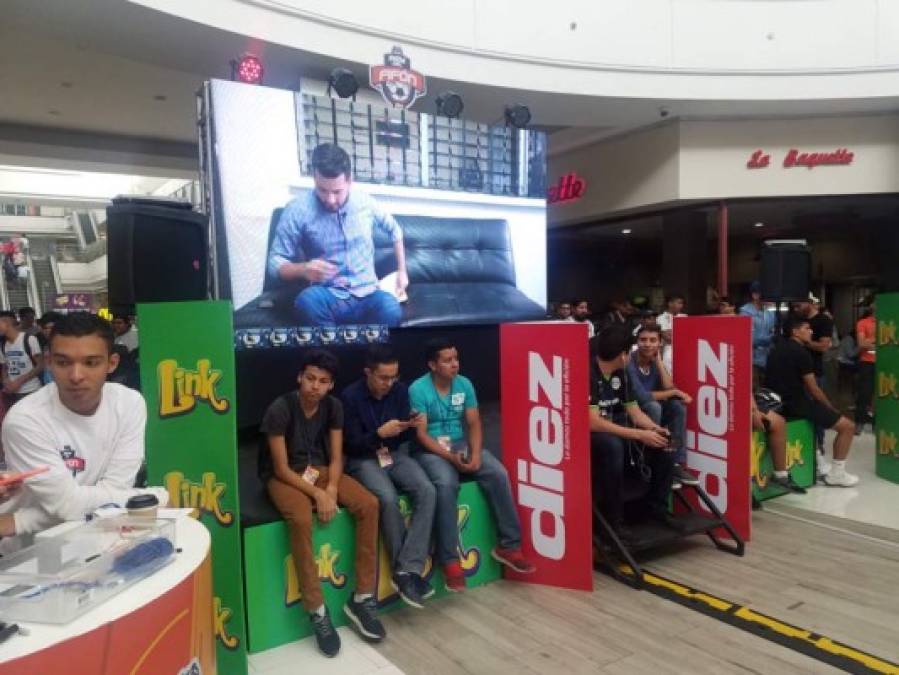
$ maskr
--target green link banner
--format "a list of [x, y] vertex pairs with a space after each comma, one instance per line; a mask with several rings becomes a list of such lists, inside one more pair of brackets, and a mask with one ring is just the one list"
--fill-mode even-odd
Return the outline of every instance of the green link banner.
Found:
[[196, 508], [212, 539], [214, 625], [216, 636], [218, 672], [230, 675], [246, 675], [247, 669], [238, 488], [236, 418], [236, 388], [231, 304], [227, 302], [182, 302], [138, 305], [142, 390], [148, 406], [146, 445], [149, 482], [168, 488], [171, 506]]
[[[247, 606], [250, 628], [249, 649], [253, 654], [312, 634], [311, 626], [300, 602], [301, 598], [290, 551], [287, 525], [282, 521], [247, 528], [245, 535], [246, 570], [250, 571], [247, 581]], [[337, 627], [348, 622], [342, 608], [355, 587], [354, 558], [355, 554], [353, 518], [342, 509], [328, 525], [316, 523], [313, 529], [313, 545], [325, 602]], [[489, 555], [496, 543], [496, 532], [490, 509], [476, 482], [464, 482], [461, 487], [458, 505], [460, 559], [468, 587], [478, 586], [501, 578], [500, 565]], [[377, 601], [382, 611], [388, 611], [403, 605], [390, 583], [390, 566], [386, 551], [382, 546], [379, 553]], [[424, 574], [436, 590], [435, 599], [446, 594], [442, 572], [433, 568], [429, 557]], [[403, 496], [399, 505], [407, 517], [412, 515], [408, 499]]]
[[[815, 484], [815, 454], [814, 431], [812, 424], [806, 420], [794, 420], [787, 423], [787, 436], [786, 443], [787, 467], [793, 479], [799, 486], [807, 488]], [[774, 472], [773, 462], [767, 446], [767, 438], [764, 432], [754, 430], [752, 438], [752, 461], [753, 495], [760, 501], [780, 496], [789, 492], [787, 489], [772, 483], [771, 478]]]
[[875, 426], [877, 454], [875, 471], [878, 476], [890, 481], [899, 483], [899, 329], [899, 293], [879, 294], [876, 301], [877, 332], [875, 390]]

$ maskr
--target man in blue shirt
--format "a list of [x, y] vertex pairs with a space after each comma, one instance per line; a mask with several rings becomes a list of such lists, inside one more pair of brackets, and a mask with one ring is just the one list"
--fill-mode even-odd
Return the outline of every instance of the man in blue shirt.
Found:
[[[404, 300], [408, 283], [402, 232], [396, 220], [363, 191], [352, 190], [350, 156], [335, 144], [321, 144], [313, 150], [312, 161], [315, 190], [288, 203], [278, 222], [268, 261], [268, 272], [271, 277], [285, 281], [306, 281], [310, 283], [295, 299], [295, 308], [301, 325], [328, 326], [353, 323], [399, 325], [402, 313], [398, 300]], [[378, 280], [375, 273], [373, 231], [376, 226], [386, 233], [393, 243], [397, 266], [396, 296], [378, 289]]]
[[[423, 422], [423, 416], [410, 408], [408, 389], [399, 379], [399, 365], [397, 356], [390, 346], [378, 344], [369, 347], [366, 355], [364, 376], [346, 388], [341, 396], [344, 407], [344, 429], [346, 464], [348, 473], [373, 493], [380, 502], [380, 525], [393, 570], [392, 584], [406, 604], [421, 609], [423, 600], [435, 592], [422, 577], [429, 549], [435, 506], [435, 488], [419, 464], [408, 456], [408, 449], [400, 446], [414, 439], [417, 425]], [[408, 531], [398, 501], [398, 490], [406, 494], [412, 499], [413, 509]]]
[[769, 352], [773, 341], [776, 324], [776, 313], [769, 311], [761, 298], [761, 287], [759, 281], [753, 281], [750, 287], [751, 300], [740, 308], [739, 314], [751, 317], [752, 323], [753, 369], [754, 387], [762, 386]]
[[590, 340], [590, 396], [589, 423], [591, 434], [591, 467], [594, 496], [605, 519], [623, 542], [634, 542], [635, 536], [624, 522], [624, 485], [626, 466], [637, 468], [642, 477], [649, 481], [649, 489], [643, 501], [652, 517], [676, 528], [678, 523], [668, 515], [668, 502], [673, 476], [673, 453], [669, 445], [669, 432], [657, 424], [639, 408], [651, 400], [645, 391], [631, 382], [626, 369], [631, 336], [628, 328], [621, 324], [609, 326]]
[[522, 555], [520, 524], [506, 468], [494, 455], [482, 448], [482, 429], [475, 390], [470, 380], [459, 374], [459, 358], [457, 349], [450, 340], [438, 338], [427, 342], [426, 358], [429, 371], [410, 386], [409, 393], [412, 407], [422, 413], [422, 420], [417, 426], [417, 439], [420, 447], [415, 456], [436, 487], [436, 562], [443, 566], [447, 590], [460, 593], [465, 587], [465, 578], [459, 561], [457, 507], [460, 474], [470, 475], [479, 484], [494, 512], [500, 544], [491, 551], [494, 559], [520, 573], [532, 573], [536, 567]]
[[661, 327], [655, 324], [640, 327], [637, 333], [637, 350], [629, 360], [626, 368], [629, 379], [635, 388], [639, 387], [648, 395], [640, 407], [656, 424], [666, 428], [670, 434], [670, 446], [674, 451], [674, 489], [678, 489], [682, 484], [695, 485], [699, 483], [698, 478], [686, 470], [686, 405], [692, 404], [692, 397], [676, 388], [671, 377], [662, 361], [661, 350]]

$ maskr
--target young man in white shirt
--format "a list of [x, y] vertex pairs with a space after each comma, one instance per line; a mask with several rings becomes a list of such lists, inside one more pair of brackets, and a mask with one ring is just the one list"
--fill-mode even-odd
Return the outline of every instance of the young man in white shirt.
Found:
[[662, 339], [663, 343], [662, 356], [663, 362], [669, 373], [673, 373], [673, 353], [672, 349], [673, 321], [674, 317], [687, 316], [683, 311], [685, 304], [685, 300], [684, 296], [677, 294], [672, 294], [666, 298], [666, 311], [659, 315], [657, 319], [657, 323], [662, 330]]
[[119, 358], [112, 353], [113, 333], [110, 324], [97, 316], [85, 313], [74, 313], [58, 319], [50, 339], [50, 365], [55, 381], [10, 409], [2, 425], [2, 439], [9, 470], [18, 473], [49, 465], [49, 471], [26, 479], [19, 495], [0, 505], [0, 537], [34, 534], [64, 521], [80, 520], [100, 506], [111, 503], [122, 505], [132, 496], [144, 493], [155, 494], [163, 507], [167, 502], [167, 494], [163, 488], [134, 489], [135, 478], [143, 461], [146, 406], [140, 394], [123, 386], [106, 382], [106, 376], [116, 368]]
[[3, 367], [3, 393], [7, 406], [11, 406], [41, 388], [41, 376], [44, 366], [44, 357], [37, 338], [19, 329], [16, 314], [11, 311], [0, 311], [0, 334], [5, 340], [0, 348]]

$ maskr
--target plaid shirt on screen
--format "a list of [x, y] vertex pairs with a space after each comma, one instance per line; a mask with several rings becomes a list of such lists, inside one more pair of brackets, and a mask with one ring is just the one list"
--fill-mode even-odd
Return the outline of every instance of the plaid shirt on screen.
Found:
[[374, 199], [361, 190], [351, 190], [347, 200], [338, 212], [327, 211], [313, 191], [292, 201], [285, 208], [278, 223], [268, 262], [268, 273], [277, 279], [279, 267], [285, 263], [300, 262], [322, 259], [336, 266], [339, 272], [332, 279], [316, 284], [325, 286], [338, 298], [365, 297], [377, 290], [377, 279], [374, 267], [373, 227], [378, 227], [388, 235], [393, 243], [402, 240], [402, 231], [393, 216], [380, 207]]

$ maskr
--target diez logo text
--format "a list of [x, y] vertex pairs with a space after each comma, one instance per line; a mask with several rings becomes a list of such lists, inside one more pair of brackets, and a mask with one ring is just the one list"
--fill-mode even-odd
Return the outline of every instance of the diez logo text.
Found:
[[[531, 510], [531, 535], [535, 553], [554, 560], [560, 560], [565, 557], [566, 544], [564, 515], [564, 473], [558, 468], [564, 458], [563, 393], [563, 358], [554, 355], [549, 369], [542, 357], [533, 351], [528, 353], [528, 386], [530, 407], [528, 429], [529, 448], [531, 461], [518, 459], [518, 505]], [[551, 527], [544, 529], [544, 522]]]
[[689, 450], [688, 465], [699, 472], [700, 483], [723, 514], [727, 512], [727, 482], [728, 446], [726, 435], [729, 429], [729, 404], [728, 377], [731, 347], [726, 343], [719, 343], [717, 354], [708, 341], [701, 339], [697, 341], [697, 377], [699, 386], [696, 398], [698, 431], [686, 430], [686, 443]]

